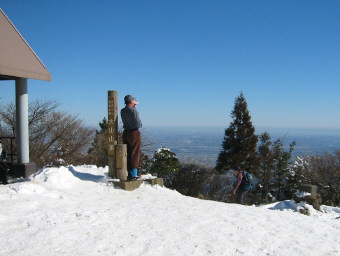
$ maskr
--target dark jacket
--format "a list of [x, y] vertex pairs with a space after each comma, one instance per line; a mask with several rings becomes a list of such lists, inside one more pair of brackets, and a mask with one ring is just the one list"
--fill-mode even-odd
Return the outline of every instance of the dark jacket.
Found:
[[131, 107], [127, 105], [126, 104], [125, 108], [121, 109], [121, 116], [123, 124], [123, 128], [127, 130], [138, 129], [142, 127], [142, 124], [140, 119], [139, 114], [136, 108]]

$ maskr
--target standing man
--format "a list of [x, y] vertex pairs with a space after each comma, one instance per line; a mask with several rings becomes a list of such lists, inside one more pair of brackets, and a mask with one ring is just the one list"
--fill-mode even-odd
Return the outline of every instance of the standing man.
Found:
[[244, 204], [244, 198], [246, 194], [247, 194], [249, 189], [244, 185], [246, 185], [245, 182], [243, 170], [239, 167], [237, 167], [235, 171], [237, 178], [236, 184], [233, 193], [234, 195], [237, 194], [237, 203], [240, 204]]
[[126, 105], [121, 111], [121, 116], [123, 124], [124, 131], [123, 132], [123, 143], [127, 145], [127, 162], [128, 176], [128, 180], [136, 180], [137, 178], [139, 163], [140, 159], [141, 145], [141, 138], [140, 133], [138, 129], [142, 127], [142, 124], [140, 119], [139, 114], [136, 108], [138, 101], [134, 97], [130, 95], [126, 95], [124, 98], [125, 104]]

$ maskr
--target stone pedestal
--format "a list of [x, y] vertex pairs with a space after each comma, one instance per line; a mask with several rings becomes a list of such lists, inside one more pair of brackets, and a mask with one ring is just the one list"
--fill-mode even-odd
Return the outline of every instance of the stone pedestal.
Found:
[[156, 185], [163, 186], [163, 178], [156, 178], [154, 179], [147, 179], [146, 181], [152, 185]]
[[310, 193], [309, 198], [314, 199], [316, 199], [317, 195], [317, 186], [309, 184], [301, 184], [299, 188], [300, 192], [301, 191]]
[[129, 191], [135, 190], [135, 189], [139, 188], [139, 187], [143, 182], [143, 180], [137, 180], [133, 181], [113, 181], [114, 185], [118, 186], [123, 189]]
[[11, 167], [10, 175], [14, 177], [20, 177], [27, 178], [31, 175], [35, 173], [37, 171], [35, 163], [27, 163], [23, 164], [13, 163]]
[[163, 186], [163, 179], [161, 178], [156, 178], [154, 179], [141, 180], [129, 181], [113, 181], [114, 185], [118, 186], [123, 189], [127, 191], [131, 191], [136, 189], [140, 187], [141, 184], [145, 181], [151, 184], [152, 185], [156, 185]]

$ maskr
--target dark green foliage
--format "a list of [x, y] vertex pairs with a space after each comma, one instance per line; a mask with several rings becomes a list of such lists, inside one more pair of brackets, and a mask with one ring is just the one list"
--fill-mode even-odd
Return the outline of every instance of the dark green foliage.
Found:
[[199, 197], [200, 194], [203, 194], [203, 183], [208, 179], [208, 175], [209, 175], [206, 171], [206, 170], [197, 165], [193, 164], [188, 164], [181, 166], [181, 167], [176, 177], [175, 188], [177, 190], [186, 195], [195, 197]]
[[151, 160], [148, 155], [142, 152], [141, 151], [140, 162], [140, 166], [139, 171], [143, 173], [145, 173], [149, 171], [151, 166], [152, 161]]
[[166, 148], [162, 148], [158, 150], [154, 154], [149, 171], [153, 173], [158, 175], [156, 176], [163, 177], [166, 175], [172, 174], [177, 172], [179, 170], [180, 164], [180, 163], [175, 153], [170, 150]]
[[293, 141], [290, 145], [288, 150], [285, 150], [284, 147], [283, 143], [283, 139], [279, 139], [274, 142], [273, 148], [274, 158], [275, 182], [275, 186], [277, 190], [276, 197], [277, 200], [285, 199], [286, 197], [286, 192], [289, 184], [287, 182], [287, 178], [290, 172], [291, 162], [291, 158], [294, 147], [296, 143]]
[[291, 166], [289, 175], [287, 177], [287, 182], [286, 197], [289, 198], [293, 198], [296, 192], [302, 184], [306, 184], [310, 183], [306, 178], [303, 172], [304, 172], [304, 162], [303, 158], [299, 157], [297, 157], [297, 158], [292, 166]]
[[270, 134], [266, 132], [260, 135], [260, 144], [258, 148], [258, 154], [260, 162], [259, 168], [258, 169], [256, 173], [257, 176], [260, 180], [260, 185], [258, 189], [260, 193], [261, 203], [263, 203], [267, 201], [267, 197], [271, 190], [273, 186], [273, 178], [274, 174], [273, 173], [275, 162], [274, 154], [272, 151], [272, 144]]
[[96, 130], [96, 132], [94, 140], [88, 152], [89, 160], [91, 164], [94, 164], [98, 166], [104, 167], [108, 165], [108, 147], [107, 130], [108, 124], [106, 118], [104, 117], [102, 121], [103, 122], [99, 122], [100, 130]]
[[235, 168], [239, 166], [243, 169], [257, 170], [258, 161], [257, 154], [256, 150], [258, 137], [255, 134], [255, 129], [251, 121], [251, 117], [248, 110], [247, 103], [242, 92], [235, 100], [234, 108], [231, 114], [232, 120], [229, 127], [225, 130], [225, 134], [222, 145], [223, 148], [218, 157], [216, 169], [221, 172], [230, 170]]
[[108, 126], [108, 124], [106, 118], [104, 117], [102, 121], [103, 122], [99, 122], [99, 125], [101, 129], [98, 131], [95, 132], [99, 134], [102, 133], [107, 130]]
[[255, 192], [259, 194], [260, 202], [257, 203], [268, 203], [274, 200], [279, 200], [288, 198], [292, 198], [293, 189], [298, 186], [297, 180], [292, 179], [292, 159], [291, 159], [293, 150], [296, 142], [292, 142], [287, 150], [283, 143], [283, 139], [279, 139], [272, 143], [270, 135], [266, 132], [260, 135], [260, 144], [258, 148], [258, 155], [260, 162], [259, 167], [256, 173], [259, 183]]
[[290, 187], [296, 188], [298, 185], [298, 181], [293, 179], [290, 173], [292, 152], [296, 142], [291, 143], [288, 150], [283, 146], [283, 139], [279, 139], [272, 143], [269, 133], [264, 133], [259, 136], [260, 140], [260, 144], [257, 149], [258, 138], [255, 134], [255, 129], [252, 124], [246, 101], [242, 92], [235, 100], [234, 108], [231, 114], [232, 120], [229, 127], [225, 131], [225, 135], [222, 144], [223, 148], [218, 157], [216, 169], [220, 172], [226, 171], [240, 167], [244, 170], [248, 170], [256, 176], [259, 182], [255, 192], [256, 196], [253, 199], [262, 201], [256, 203], [261, 203], [268, 202], [268, 199], [273, 200], [283, 199], [291, 195], [293, 190]]

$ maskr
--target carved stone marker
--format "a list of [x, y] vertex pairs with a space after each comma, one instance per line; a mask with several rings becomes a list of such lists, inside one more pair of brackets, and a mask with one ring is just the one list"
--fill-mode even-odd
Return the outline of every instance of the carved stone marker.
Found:
[[127, 172], [127, 145], [125, 144], [117, 144], [118, 145], [115, 145], [116, 168], [117, 178], [121, 181], [126, 181], [128, 173]]
[[320, 195], [320, 194], [317, 193], [317, 186], [308, 184], [302, 184], [299, 189], [300, 192], [305, 192], [309, 193], [305, 195], [300, 196], [302, 195], [295, 194], [294, 200], [298, 203], [302, 202], [303, 201], [313, 206], [313, 208], [319, 211], [321, 211], [321, 207], [322, 199]]
[[[109, 171], [108, 175], [113, 178], [118, 178], [120, 181], [113, 181], [114, 184], [120, 187], [125, 190], [131, 191], [139, 187], [143, 182], [143, 180], [127, 181], [127, 175], [128, 177], [127, 168], [127, 144], [118, 144], [118, 91], [108, 91], [108, 129], [107, 127], [108, 135], [108, 159]], [[160, 178], [145, 180], [152, 185], [158, 185], [163, 186], [163, 180], [164, 179]]]
[[118, 92], [116, 91], [108, 91], [108, 125], [107, 129], [108, 135], [108, 157], [109, 173], [108, 173], [110, 177], [117, 177], [115, 153], [116, 153], [115, 149], [115, 145], [118, 144]]

